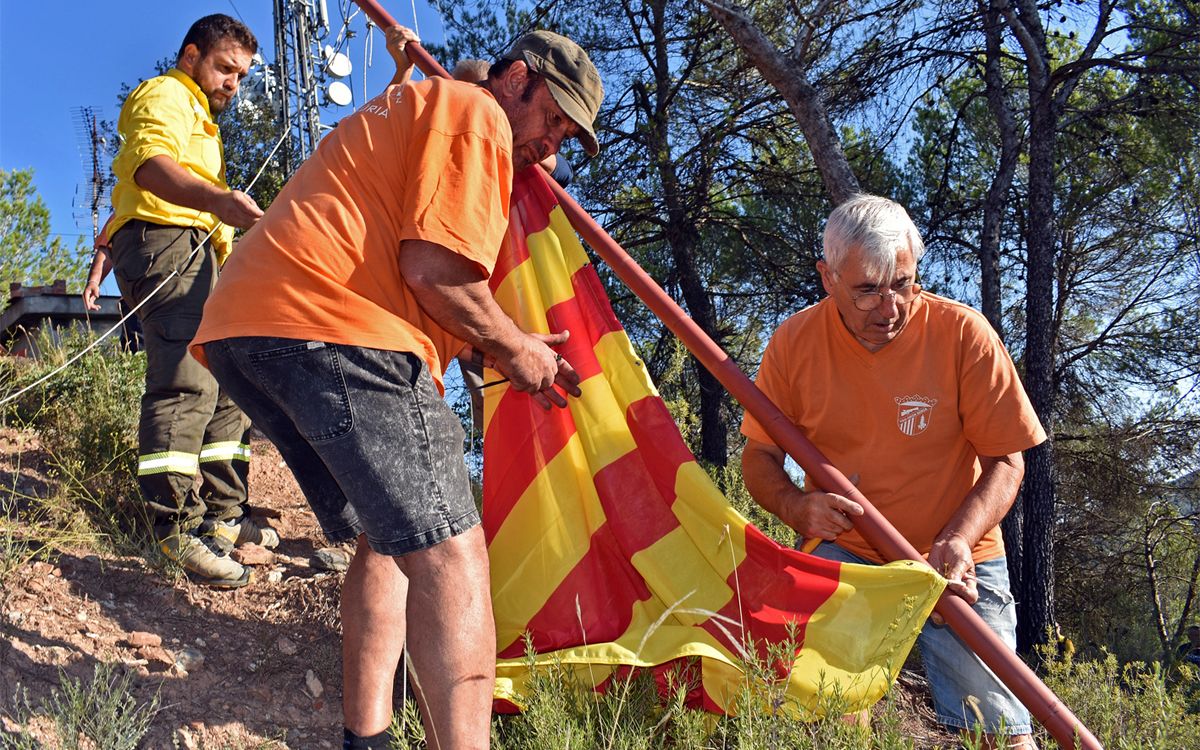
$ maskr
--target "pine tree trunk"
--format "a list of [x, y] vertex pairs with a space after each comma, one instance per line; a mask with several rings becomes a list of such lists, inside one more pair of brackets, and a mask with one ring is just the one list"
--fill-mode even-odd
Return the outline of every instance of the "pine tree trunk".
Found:
[[[1028, 258], [1026, 281], [1026, 387], [1033, 405], [1048, 433], [1052, 433], [1055, 396], [1054, 369], [1055, 292], [1056, 266], [1053, 210], [1056, 118], [1047, 76], [1030, 71], [1029, 200], [1026, 239]], [[1018, 645], [1023, 653], [1030, 654], [1034, 645], [1046, 642], [1048, 630], [1053, 624], [1053, 577], [1054, 563], [1055, 473], [1052, 441], [1026, 452], [1026, 469], [1023, 498], [1022, 599], [1019, 603]]]
[[1001, 294], [1000, 258], [1002, 239], [1001, 230], [1009, 193], [1018, 162], [1020, 145], [1015, 116], [1006, 89], [1001, 66], [1004, 55], [1002, 44], [1003, 21], [998, 10], [990, 9], [985, 15], [986, 56], [984, 78], [988, 107], [996, 122], [1000, 145], [997, 168], [984, 199], [982, 223], [978, 253], [981, 272], [981, 310], [1003, 341], [1003, 310]]
[[[655, 167], [662, 183], [666, 216], [665, 237], [670, 249], [684, 304], [693, 320], [719, 346], [722, 338], [717, 325], [717, 314], [696, 262], [701, 244], [701, 236], [693, 213], [688, 211], [676, 164], [671, 155], [668, 104], [664, 97], [672, 89], [671, 68], [665, 30], [667, 3], [659, 1], [650, 5], [655, 33], [654, 65], [655, 81], [653, 100], [643, 92], [641, 96], [652, 128], [650, 138], [656, 158]], [[722, 404], [727, 397], [723, 385], [693, 357], [693, 361], [700, 392], [701, 447], [699, 459], [722, 468], [727, 462], [727, 426], [722, 417]], [[697, 192], [707, 191], [708, 185], [702, 181], [691, 188]]]

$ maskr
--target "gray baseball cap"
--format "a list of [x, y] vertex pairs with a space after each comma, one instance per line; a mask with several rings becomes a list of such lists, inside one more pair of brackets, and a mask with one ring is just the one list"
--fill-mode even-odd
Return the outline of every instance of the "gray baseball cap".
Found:
[[542, 76], [547, 82], [551, 95], [567, 116], [580, 127], [577, 138], [591, 157], [598, 153], [598, 144], [593, 127], [603, 96], [603, 87], [597, 70], [584, 51], [573, 41], [556, 33], [540, 30], [523, 35], [501, 59], [524, 61], [532, 71]]

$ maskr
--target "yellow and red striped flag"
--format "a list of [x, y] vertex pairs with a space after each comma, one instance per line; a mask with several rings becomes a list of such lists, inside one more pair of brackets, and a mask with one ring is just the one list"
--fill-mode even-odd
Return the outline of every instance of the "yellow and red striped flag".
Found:
[[796, 707], [816, 711], [819, 690], [836, 690], [848, 711], [864, 708], [886, 693], [945, 583], [929, 569], [909, 562], [877, 567], [838, 564], [801, 553], [771, 541], [736, 512], [695, 461], [610, 306], [595, 270], [538, 170], [526, 170], [514, 179], [510, 229], [490, 282], [502, 308], [527, 332], [571, 331], [560, 351], [581, 375], [583, 395], [564, 409], [542, 410], [526, 395], [498, 385], [485, 395], [483, 521], [489, 550], [498, 644], [496, 706], [499, 711], [519, 709], [531, 673], [525, 634], [535, 650], [533, 665], [557, 664], [575, 671], [582, 683], [601, 691], [633, 669], [651, 669], [664, 690], [671, 670], [691, 680], [687, 703], [713, 712], [734, 713], [746, 679], [743, 669], [748, 653], [763, 658], [766, 644], [785, 642], [791, 633], [797, 646], [794, 663], [774, 665]]

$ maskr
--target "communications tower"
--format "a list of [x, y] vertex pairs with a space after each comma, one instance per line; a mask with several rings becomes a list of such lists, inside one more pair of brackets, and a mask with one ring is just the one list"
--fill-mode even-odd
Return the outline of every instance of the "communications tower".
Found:
[[[285, 150], [284, 163], [285, 174], [289, 174], [314, 151], [324, 132], [330, 128], [321, 121], [322, 107], [326, 105], [344, 106], [352, 104], [353, 97], [350, 87], [341, 80], [349, 77], [352, 67], [349, 57], [340, 50], [354, 34], [349, 29], [349, 19], [337, 19], [339, 29], [331, 41], [331, 21], [326, 0], [274, 0], [273, 14], [275, 38], [276, 62], [272, 74], [278, 83], [278, 103], [271, 91], [267, 96], [276, 105], [281, 128], [291, 129], [293, 147]], [[298, 157], [298, 163], [289, 163]]]

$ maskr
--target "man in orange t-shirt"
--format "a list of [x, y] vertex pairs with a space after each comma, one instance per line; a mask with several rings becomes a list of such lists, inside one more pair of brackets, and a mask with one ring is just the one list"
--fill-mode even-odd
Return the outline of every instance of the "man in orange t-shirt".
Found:
[[487, 747], [496, 656], [486, 548], [462, 456], [463, 433], [457, 418], [441, 399], [443, 373], [449, 360], [469, 347], [544, 408], [566, 407], [565, 393], [580, 396], [577, 374], [555, 349], [568, 335], [526, 334], [501, 311], [487, 286], [507, 224], [512, 175], [556, 152], [565, 137], [577, 137], [590, 155], [598, 150], [592, 124], [604, 93], [596, 69], [576, 43], [547, 31], [523, 36], [479, 85], [441, 79], [394, 85], [339, 124], [282, 190], [263, 219], [243, 238], [209, 299], [191, 351], [281, 451], [330, 541], [358, 540], [342, 594], [345, 749], [387, 747], [394, 675], [406, 640], [431, 748]]
[[[999, 523], [1015, 499], [1023, 474], [1022, 452], [1047, 439], [1006, 350], [984, 317], [962, 304], [924, 292], [916, 283], [916, 268], [925, 246], [903, 207], [882, 197], [858, 195], [835, 209], [824, 234], [824, 259], [817, 264], [828, 298], [786, 320], [766, 347], [756, 384], [836, 467], [852, 478], [877, 508], [1001, 637], [1015, 648], [1015, 616]], [[842, 562], [879, 563], [883, 558], [854, 529], [850, 519], [864, 511], [850, 499], [793, 483], [784, 468], [784, 453], [749, 413], [741, 429], [748, 439], [743, 455], [744, 482], [755, 500], [806, 539], [824, 540], [813, 553]], [[1031, 746], [1029, 714], [982, 662], [945, 627], [928, 623], [918, 639], [940, 722], [968, 731], [982, 718], [985, 744], [991, 746], [1002, 727], [1015, 747]]]

